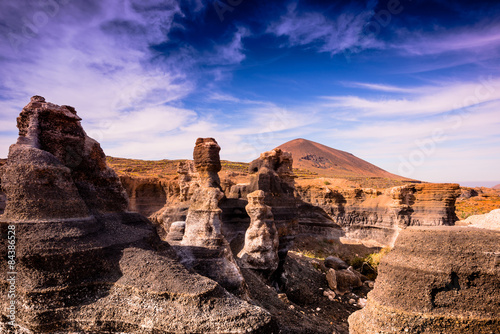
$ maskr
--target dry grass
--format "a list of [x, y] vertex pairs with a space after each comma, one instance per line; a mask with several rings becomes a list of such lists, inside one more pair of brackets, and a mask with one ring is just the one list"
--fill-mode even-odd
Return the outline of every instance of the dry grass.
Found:
[[500, 191], [487, 188], [476, 188], [480, 192], [478, 196], [475, 196], [468, 199], [458, 199], [456, 203], [456, 210], [455, 210], [457, 217], [461, 220], [465, 219], [472, 215], [475, 215], [487, 213], [495, 209], [500, 209]]

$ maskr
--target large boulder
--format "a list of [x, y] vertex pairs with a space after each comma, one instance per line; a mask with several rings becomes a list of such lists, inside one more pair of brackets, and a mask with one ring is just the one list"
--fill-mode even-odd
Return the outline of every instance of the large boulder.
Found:
[[403, 332], [428, 334], [435, 333], [489, 333], [498, 333], [500, 329], [500, 252], [500, 232], [467, 227], [409, 227], [401, 232], [392, 251], [382, 259], [374, 290], [368, 294], [367, 306], [363, 310], [353, 313], [349, 318], [350, 334], [399, 333]]
[[[127, 197], [115, 173], [106, 166], [103, 152], [95, 141], [87, 137], [74, 108], [47, 103], [42, 97], [36, 96], [23, 110], [18, 120], [19, 138], [17, 143], [11, 146], [1, 183], [8, 199], [5, 212], [0, 218], [0, 258], [7, 259], [8, 235], [15, 235], [15, 258], [10, 262], [0, 261], [0, 273], [14, 272], [18, 274], [0, 275], [0, 294], [6, 298], [0, 298], [0, 333], [177, 333], [194, 332], [199, 333], [272, 332], [270, 315], [262, 309], [238, 298], [228, 292], [216, 282], [186, 269], [177, 259], [177, 255], [168, 243], [162, 242], [147, 219], [139, 214], [127, 212]], [[7, 292], [15, 292], [9, 300]]]

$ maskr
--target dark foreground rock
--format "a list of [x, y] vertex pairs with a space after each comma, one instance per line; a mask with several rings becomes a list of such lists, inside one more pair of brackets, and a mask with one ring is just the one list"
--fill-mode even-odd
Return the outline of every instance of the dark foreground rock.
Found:
[[374, 290], [368, 294], [368, 303], [364, 309], [349, 316], [350, 334], [399, 333], [403, 332], [428, 334], [435, 333], [461, 333], [488, 334], [500, 332], [500, 233], [495, 231], [465, 227], [410, 227], [401, 232], [392, 251], [382, 259]]
[[[271, 316], [268, 312], [232, 295], [214, 281], [188, 270], [180, 264], [175, 253], [169, 244], [161, 240], [146, 218], [138, 214], [127, 212], [127, 197], [115, 173], [106, 166], [104, 153], [97, 142], [87, 137], [73, 108], [46, 103], [42, 97], [35, 96], [23, 110], [18, 120], [19, 138], [17, 143], [11, 146], [8, 161], [2, 171], [2, 186], [8, 199], [4, 214], [0, 218], [0, 258], [7, 259], [9, 231], [15, 231], [16, 241], [15, 269], [6, 261], [0, 261], [0, 332], [5, 333], [274, 333]], [[11, 312], [8, 292], [14, 292], [15, 312]], [[18, 274], [8, 276], [13, 270]]]

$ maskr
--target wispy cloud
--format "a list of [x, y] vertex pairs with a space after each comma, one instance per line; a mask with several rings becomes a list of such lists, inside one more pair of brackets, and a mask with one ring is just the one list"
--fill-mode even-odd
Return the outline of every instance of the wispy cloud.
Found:
[[[500, 99], [500, 78], [490, 78], [485, 78], [476, 82], [447, 84], [446, 86], [426, 86], [416, 89], [411, 90], [411, 95], [402, 97], [397, 99], [384, 97], [374, 98], [368, 98], [357, 96], [335, 96], [323, 97], [330, 102], [325, 103], [325, 107], [336, 108], [342, 110], [349, 110], [367, 115], [376, 116], [399, 116], [406, 117], [438, 114], [472, 106], [482, 103]], [[371, 88], [381, 88], [390, 91], [391, 87], [380, 87], [372, 85]]]
[[415, 93], [420, 92], [423, 90], [420, 88], [407, 88], [390, 85], [372, 83], [354, 82], [345, 82], [344, 85], [348, 87], [355, 87], [364, 88], [370, 90], [386, 92], [399, 93]]
[[378, 48], [382, 47], [383, 43], [377, 40], [371, 35], [364, 33], [363, 29], [366, 23], [370, 20], [374, 13], [373, 8], [369, 7], [356, 11], [347, 9], [336, 17], [335, 19], [331, 19], [319, 12], [302, 12], [298, 10], [296, 2], [288, 6], [288, 12], [279, 20], [271, 24], [267, 30], [267, 32], [280, 36], [286, 37], [288, 41], [287, 46], [307, 46], [316, 48], [321, 52], [326, 52], [333, 55], [349, 49], [358, 51], [369, 48]]
[[486, 25], [482, 24], [481, 26], [466, 27], [462, 27], [454, 29], [440, 29], [436, 31], [424, 33], [425, 32], [411, 32], [402, 28], [400, 33], [399, 40], [393, 47], [412, 55], [435, 55], [444, 53], [459, 52], [467, 52], [475, 54], [486, 52], [494, 52], [489, 57], [497, 57], [498, 51], [500, 44], [500, 25], [496, 24], [492, 24]]

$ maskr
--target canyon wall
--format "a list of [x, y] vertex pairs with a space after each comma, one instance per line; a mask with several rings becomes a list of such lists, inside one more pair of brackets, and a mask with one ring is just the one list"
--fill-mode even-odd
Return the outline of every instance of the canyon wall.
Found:
[[326, 186], [322, 187], [314, 186], [298, 187], [297, 191], [304, 203], [299, 208], [299, 224], [301, 232], [326, 235], [338, 235], [340, 227], [347, 238], [367, 241], [384, 246], [392, 246], [400, 230], [410, 226], [424, 226], [453, 225], [457, 219], [455, 215], [455, 200], [460, 194], [459, 184], [443, 184], [421, 183], [401, 186], [385, 189], [356, 188], [352, 189], [332, 189]]
[[0, 273], [17, 272], [0, 276], [0, 295], [7, 296], [7, 292], [15, 292], [13, 305], [7, 297], [0, 299], [0, 332], [9, 334], [44, 333], [179, 333], [187, 332], [206, 333], [272, 333], [274, 324], [268, 312], [229, 293], [215, 281], [188, 270], [178, 260], [178, 256], [169, 244], [162, 242], [148, 220], [140, 214], [127, 212], [128, 198], [115, 173], [106, 165], [105, 156], [98, 143], [86, 135], [74, 108], [47, 103], [41, 96], [35, 96], [23, 110], [18, 120], [19, 136], [17, 143], [10, 147], [8, 160], [3, 169], [0, 183], [8, 198], [4, 214], [0, 218], [0, 258], [7, 259], [8, 241], [15, 235], [15, 258], [9, 262], [0, 260]]

